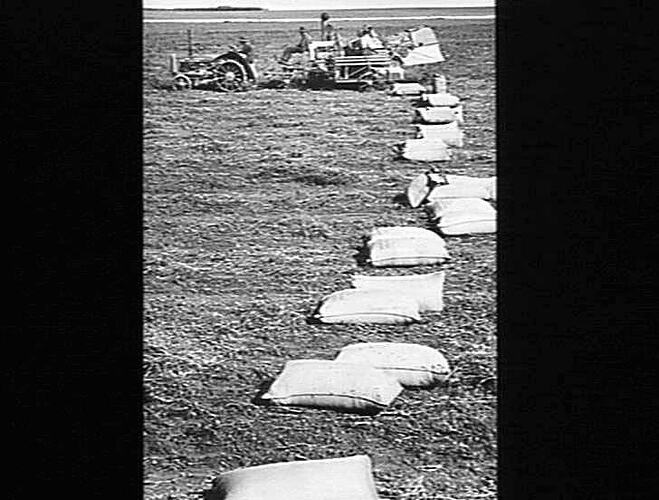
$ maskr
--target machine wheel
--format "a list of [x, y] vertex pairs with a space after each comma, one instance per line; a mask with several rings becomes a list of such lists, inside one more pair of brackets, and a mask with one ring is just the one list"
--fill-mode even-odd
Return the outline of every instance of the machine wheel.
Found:
[[383, 76], [379, 75], [380, 76], [374, 80], [373, 85], [375, 89], [375, 90], [382, 91], [387, 90], [390, 86], [389, 84]]
[[362, 92], [372, 92], [376, 90], [376, 89], [373, 82], [369, 81], [364, 81], [360, 83], [359, 87], [359, 91]]
[[225, 59], [217, 62], [213, 67], [213, 71], [215, 75], [215, 79], [214, 84], [216, 89], [223, 92], [235, 92], [243, 89], [247, 81], [247, 75], [245, 70], [241, 64], [236, 61], [229, 59]]
[[173, 82], [173, 86], [174, 90], [187, 90], [192, 88], [192, 82], [190, 78], [183, 74], [179, 74], [174, 77]]

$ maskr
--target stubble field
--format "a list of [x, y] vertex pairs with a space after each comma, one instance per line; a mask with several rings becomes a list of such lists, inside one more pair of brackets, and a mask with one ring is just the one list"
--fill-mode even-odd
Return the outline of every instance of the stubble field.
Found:
[[[296, 24], [267, 24], [144, 24], [144, 467], [146, 500], [195, 498], [219, 472], [266, 463], [368, 454], [372, 459], [378, 495], [392, 499], [479, 499], [496, 497], [496, 238], [490, 235], [446, 238], [452, 261], [446, 267], [445, 311], [412, 326], [318, 326], [304, 321], [322, 296], [349, 287], [353, 274], [393, 275], [431, 272], [433, 267], [379, 270], [361, 267], [356, 259], [363, 235], [380, 225], [427, 226], [424, 212], [406, 207], [399, 197], [411, 179], [428, 166], [395, 160], [389, 147], [413, 136], [411, 101], [380, 92], [260, 90], [228, 95], [199, 90], [176, 92], [162, 88], [167, 78], [167, 54], [186, 54], [186, 29], [192, 28], [197, 52], [219, 53], [244, 33], [254, 43], [258, 70], [274, 68], [274, 57], [295, 38]], [[276, 376], [287, 360], [305, 358], [333, 359], [344, 345], [367, 341], [416, 342], [443, 351], [453, 370], [447, 383], [431, 391], [403, 391], [390, 408], [372, 418], [316, 410], [263, 408], [251, 402], [261, 386]], [[446, 172], [477, 176], [496, 175], [494, 21], [429, 21], [437, 31], [447, 62], [415, 72], [422, 78], [439, 70], [447, 76], [450, 92], [463, 98], [465, 144], [443, 168]], [[409, 21], [372, 23], [384, 36], [411, 26]], [[341, 25], [349, 35], [360, 23]]]

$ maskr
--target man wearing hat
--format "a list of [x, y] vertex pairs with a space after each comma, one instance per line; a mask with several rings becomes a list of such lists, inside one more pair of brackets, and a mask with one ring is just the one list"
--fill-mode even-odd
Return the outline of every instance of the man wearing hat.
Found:
[[255, 79], [257, 78], [256, 68], [254, 64], [254, 57], [253, 53], [254, 51], [252, 46], [247, 38], [243, 36], [241, 36], [238, 41], [238, 47], [234, 49], [237, 53], [241, 55], [244, 60], [247, 64], [251, 73], [251, 77]]
[[293, 53], [303, 53], [307, 51], [312, 40], [310, 36], [304, 27], [299, 28], [300, 39], [297, 45], [293, 46], [286, 47], [283, 52], [279, 62], [283, 63], [287, 63]]
[[247, 62], [251, 65], [253, 62], [253, 47], [249, 43], [248, 39], [243, 36], [238, 40], [239, 44], [238, 49], [237, 47], [237, 52], [242, 54]]
[[362, 49], [364, 49], [366, 53], [372, 53], [379, 49], [385, 48], [378, 36], [370, 25], [367, 25], [363, 27], [359, 40], [361, 44]]

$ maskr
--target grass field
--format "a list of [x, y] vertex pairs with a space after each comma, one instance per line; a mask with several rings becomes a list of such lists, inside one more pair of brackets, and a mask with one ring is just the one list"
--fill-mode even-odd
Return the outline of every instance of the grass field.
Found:
[[[426, 226], [425, 213], [405, 206], [398, 199], [410, 180], [427, 166], [394, 160], [389, 146], [413, 136], [411, 102], [378, 92], [263, 90], [228, 95], [205, 91], [174, 92], [161, 88], [167, 77], [167, 53], [186, 53], [186, 29], [192, 27], [198, 52], [219, 53], [242, 34], [248, 35], [256, 48], [258, 69], [268, 69], [283, 45], [295, 40], [296, 24], [144, 24], [144, 446], [145, 495], [146, 500], [194, 498], [220, 472], [263, 463], [367, 454], [373, 459], [377, 491], [382, 499], [479, 499], [496, 497], [496, 239], [492, 236], [446, 238], [453, 260], [446, 268], [445, 312], [413, 326], [320, 326], [304, 321], [322, 295], [349, 287], [352, 274], [426, 273], [432, 266], [405, 270], [376, 270], [359, 267], [355, 259], [362, 236], [378, 225]], [[287, 360], [301, 358], [332, 359], [345, 344], [366, 341], [418, 342], [442, 350], [454, 370], [446, 384], [431, 391], [404, 391], [390, 408], [373, 418], [313, 410], [264, 408], [251, 402], [263, 382], [277, 375]], [[447, 75], [450, 91], [464, 99], [465, 145], [445, 167], [446, 172], [480, 176], [496, 175], [494, 21], [440, 21], [429, 24], [437, 28], [447, 62], [416, 73], [423, 79], [438, 69]], [[410, 26], [409, 21], [373, 23], [384, 36]], [[357, 28], [346, 22], [342, 25], [349, 33]]]

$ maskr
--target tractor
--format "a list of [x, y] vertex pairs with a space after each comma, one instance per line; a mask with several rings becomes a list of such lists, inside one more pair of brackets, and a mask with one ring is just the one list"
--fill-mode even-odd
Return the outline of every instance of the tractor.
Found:
[[191, 30], [188, 30], [188, 56], [180, 59], [175, 54], [171, 54], [169, 60], [169, 67], [174, 89], [179, 90], [198, 88], [205, 88], [225, 92], [234, 92], [248, 89], [255, 85], [257, 77], [256, 71], [253, 65], [248, 63], [244, 55], [233, 48], [220, 55], [204, 55], [192, 56]]

